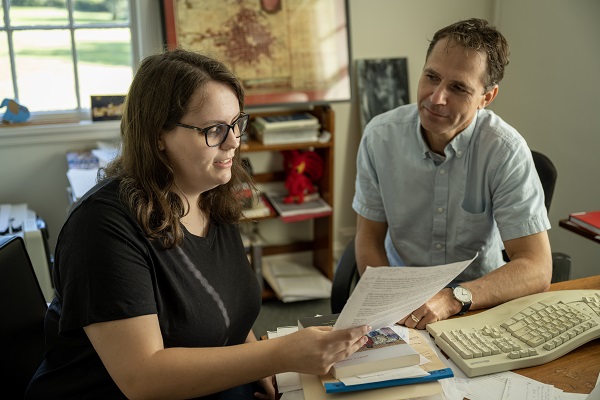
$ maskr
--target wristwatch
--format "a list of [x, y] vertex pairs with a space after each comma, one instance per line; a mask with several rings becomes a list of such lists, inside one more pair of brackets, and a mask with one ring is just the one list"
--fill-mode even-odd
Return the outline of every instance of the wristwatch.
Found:
[[472, 304], [472, 295], [470, 291], [466, 288], [457, 284], [452, 285], [448, 286], [452, 291], [453, 297], [462, 304], [462, 309], [455, 315], [464, 315], [470, 308]]

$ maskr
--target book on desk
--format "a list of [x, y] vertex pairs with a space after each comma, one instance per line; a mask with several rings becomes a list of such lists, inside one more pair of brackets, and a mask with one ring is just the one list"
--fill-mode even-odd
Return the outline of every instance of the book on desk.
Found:
[[[389, 398], [400, 399], [426, 396], [441, 393], [443, 389], [437, 380], [454, 377], [451, 369], [446, 366], [436, 353], [426, 342], [419, 331], [412, 329], [408, 329], [409, 341], [411, 347], [427, 361], [415, 367], [421, 370], [420, 376], [416, 376], [405, 378], [388, 378], [394, 376], [391, 371], [378, 377], [371, 377], [370, 382], [355, 384], [349, 381], [345, 383], [329, 374], [319, 376], [301, 374], [301, 378], [306, 399], [326, 399], [328, 394], [345, 393], [349, 396], [355, 394], [362, 398], [375, 398], [382, 399]], [[405, 368], [400, 368], [399, 371]], [[389, 395], [394, 397], [387, 397]]]
[[596, 211], [580, 212], [569, 214], [569, 221], [587, 230], [596, 234], [596, 235], [600, 235], [600, 210]]
[[[375, 372], [414, 365], [418, 365], [420, 361], [419, 353], [412, 348], [401, 336], [400, 327], [396, 325], [375, 330], [367, 334], [368, 340], [364, 346], [346, 359], [338, 362], [334, 364], [330, 372], [334, 379], [338, 379], [367, 374]], [[298, 328], [301, 329], [312, 326], [329, 326], [333, 327], [339, 313], [321, 316], [298, 318]]]

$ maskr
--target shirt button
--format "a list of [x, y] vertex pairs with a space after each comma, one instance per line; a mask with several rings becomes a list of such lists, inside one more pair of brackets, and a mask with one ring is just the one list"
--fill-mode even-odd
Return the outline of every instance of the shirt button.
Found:
[[445, 173], [445, 170], [443, 169], [441, 169], [439, 173], [442, 175], [446, 174]]
[[436, 246], [436, 249], [440, 250], [442, 247], [442, 245], [438, 243]]
[[457, 154], [459, 158], [462, 154], [462, 151], [460, 150], [459, 151], [458, 149]]
[[444, 209], [440, 207], [440, 208], [437, 209], [438, 213], [441, 213], [439, 214], [443, 213]]

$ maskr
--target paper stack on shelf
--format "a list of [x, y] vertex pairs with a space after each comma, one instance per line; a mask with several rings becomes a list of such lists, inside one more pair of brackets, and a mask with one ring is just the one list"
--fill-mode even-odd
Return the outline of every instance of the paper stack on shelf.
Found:
[[285, 303], [306, 300], [324, 298], [330, 298], [331, 292], [332, 282], [313, 266], [279, 258], [270, 257], [263, 257], [262, 268], [262, 273], [264, 278], [274, 291], [278, 299]]
[[317, 142], [319, 136], [320, 124], [318, 119], [309, 113], [298, 113], [289, 115], [257, 117], [251, 124], [256, 139], [266, 145], [296, 143]]
[[272, 206], [269, 202], [264, 194], [259, 194], [258, 198], [254, 198], [250, 203], [249, 207], [245, 207], [243, 210], [243, 217], [246, 219], [254, 219], [267, 217], [275, 214], [275, 211]]

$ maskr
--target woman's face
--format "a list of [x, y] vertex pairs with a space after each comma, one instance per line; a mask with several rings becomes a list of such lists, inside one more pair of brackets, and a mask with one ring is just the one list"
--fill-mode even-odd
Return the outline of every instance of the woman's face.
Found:
[[[219, 185], [226, 184], [231, 178], [231, 170], [235, 151], [240, 144], [240, 139], [230, 130], [225, 140], [220, 146], [214, 147], [207, 146], [205, 134], [193, 129], [182, 127], [176, 127], [173, 131], [161, 133], [159, 140], [159, 149], [165, 153], [171, 164], [175, 174], [175, 182], [186, 197], [196, 196]], [[227, 85], [216, 82], [209, 82], [192, 96], [188, 109], [180, 121], [181, 124], [204, 128], [217, 124], [232, 124], [240, 114], [239, 102], [235, 92]]]

